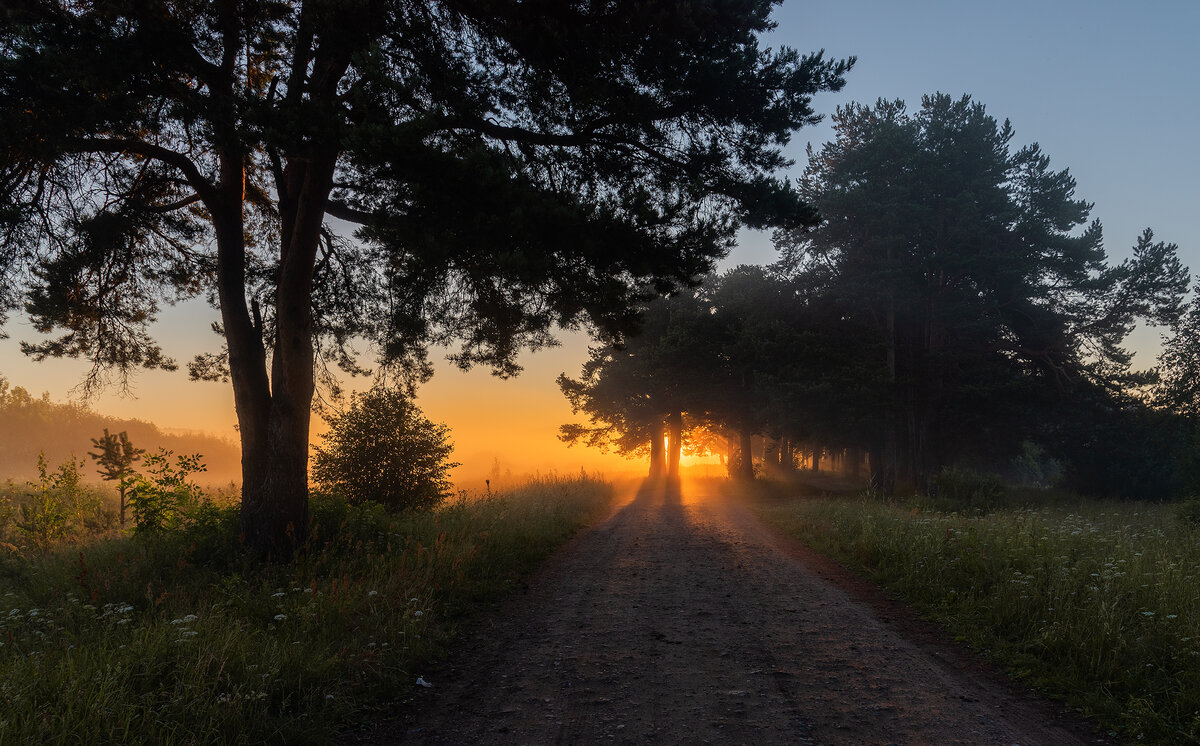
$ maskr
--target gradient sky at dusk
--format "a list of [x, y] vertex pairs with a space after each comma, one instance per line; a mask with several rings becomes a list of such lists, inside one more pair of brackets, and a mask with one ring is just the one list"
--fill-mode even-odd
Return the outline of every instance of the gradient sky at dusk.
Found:
[[[925, 93], [972, 94], [996, 118], [1012, 120], [1018, 145], [1039, 141], [1055, 168], [1069, 167], [1078, 182], [1078, 196], [1096, 203], [1092, 215], [1103, 222], [1109, 256], [1123, 258], [1143, 228], [1152, 226], [1158, 239], [1179, 243], [1185, 263], [1200, 273], [1200, 138], [1196, 135], [1200, 118], [1200, 3], [1196, 0], [1148, 0], [1144, 2], [1053, 0], [988, 3], [953, 1], [827, 0], [821, 3], [788, 2], [775, 13], [779, 26], [765, 43], [859, 58], [843, 92], [816, 97], [816, 111], [829, 114], [840, 103], [902, 97], [914, 110]], [[575, 376], [586, 354], [587, 339], [567, 335], [564, 346], [525, 357], [526, 372], [515, 380], [499, 381], [482, 369], [464, 373], [445, 365], [421, 391], [420, 402], [428, 416], [451, 426], [464, 486], [474, 486], [497, 457], [512, 471], [641, 468], [580, 449], [566, 449], [556, 438], [557, 426], [571, 417], [553, 381], [561, 371]], [[234, 438], [232, 398], [228, 385], [187, 382], [185, 373], [147, 372], [135, 378], [133, 399], [110, 390], [92, 402], [98, 411], [150, 420], [168, 428], [204, 430]], [[6, 328], [12, 339], [0, 342], [0, 372], [13, 383], [59, 400], [68, 398], [86, 369], [73, 361], [34, 363], [21, 356], [16, 343], [33, 335], [24, 319], [12, 318]], [[197, 352], [217, 350], [220, 343], [208, 328], [217, 313], [196, 303], [164, 310], [157, 328], [165, 350], [183, 363]], [[725, 265], [772, 262], [775, 256], [765, 235], [747, 233]], [[821, 145], [832, 133], [828, 123], [799, 132], [789, 152], [803, 170], [805, 144]], [[1158, 333], [1142, 329], [1133, 340], [1140, 364], [1152, 364]]]

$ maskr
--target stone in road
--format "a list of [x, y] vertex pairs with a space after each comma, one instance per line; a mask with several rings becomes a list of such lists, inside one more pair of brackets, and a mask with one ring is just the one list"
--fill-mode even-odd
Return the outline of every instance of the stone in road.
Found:
[[974, 675], [908, 638], [865, 604], [819, 576], [807, 562], [737, 503], [712, 488], [647, 483], [606, 521], [578, 536], [531, 579], [529, 589], [468, 635], [458, 653], [404, 716], [377, 729], [373, 741], [460, 744], [640, 743], [995, 744], [1074, 744], [1082, 741], [1050, 720], [1048, 707], [1038, 707], [992, 677]]

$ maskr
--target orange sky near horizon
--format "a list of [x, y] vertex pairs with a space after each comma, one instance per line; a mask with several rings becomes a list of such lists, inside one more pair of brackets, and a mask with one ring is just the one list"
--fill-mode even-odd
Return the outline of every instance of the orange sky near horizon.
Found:
[[[536, 473], [577, 473], [580, 468], [614, 477], [643, 474], [648, 464], [642, 459], [629, 459], [582, 446], [569, 447], [557, 438], [559, 425], [583, 419], [575, 416], [554, 381], [560, 373], [576, 376], [587, 355], [589, 339], [582, 333], [561, 333], [562, 346], [522, 355], [523, 373], [507, 380], [494, 377], [486, 367], [462, 371], [444, 360], [444, 352], [430, 352], [436, 366], [435, 376], [418, 391], [418, 403], [428, 418], [448, 425], [455, 450], [452, 459], [462, 464], [451, 473], [457, 489], [480, 490], [498, 462], [500, 473], [510, 472], [515, 479]], [[199, 431], [237, 441], [232, 391], [228, 383], [190, 382], [184, 371], [138, 371], [131, 383], [130, 395], [123, 395], [118, 386], [109, 386], [87, 403], [92, 409], [106, 415], [150, 421], [167, 431]], [[77, 388], [88, 369], [84, 362], [69, 360], [35, 362], [19, 352], [19, 340], [36, 338], [26, 320], [15, 316], [5, 327], [11, 338], [0, 341], [0, 372], [14, 386], [22, 386], [38, 397], [46, 391], [54, 401], [81, 400]], [[217, 313], [198, 301], [163, 310], [155, 330], [165, 352], [182, 365], [198, 352], [218, 348], [219, 341], [208, 329]], [[314, 416], [314, 443], [325, 425]], [[690, 464], [720, 463], [715, 459], [687, 459]], [[348, 381], [355, 388], [367, 387], [370, 380]]]

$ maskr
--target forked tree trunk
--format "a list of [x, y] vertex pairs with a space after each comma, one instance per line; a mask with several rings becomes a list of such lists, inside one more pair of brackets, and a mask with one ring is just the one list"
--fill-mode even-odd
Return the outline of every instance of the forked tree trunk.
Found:
[[667, 475], [674, 478], [679, 476], [682, 442], [682, 415], [680, 411], [675, 411], [668, 416], [667, 425], [667, 433], [669, 450]]
[[313, 272], [326, 201], [332, 185], [334, 156], [290, 160], [283, 173], [288, 193], [280, 198], [280, 259], [275, 292], [275, 337], [268, 380], [262, 318], [256, 301], [246, 301], [242, 158], [234, 153], [223, 157], [219, 204], [212, 211], [218, 246], [218, 289], [241, 439], [243, 476], [241, 520], [245, 545], [262, 556], [286, 561], [305, 540], [308, 524], [308, 438], [314, 383], [314, 351], [312, 309]]

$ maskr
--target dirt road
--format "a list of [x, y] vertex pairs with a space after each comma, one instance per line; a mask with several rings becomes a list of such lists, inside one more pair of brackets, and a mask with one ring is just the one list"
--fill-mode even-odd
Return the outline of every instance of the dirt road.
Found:
[[746, 509], [710, 490], [647, 485], [605, 522], [577, 537], [532, 579], [528, 592], [510, 602], [465, 640], [460, 654], [441, 670], [404, 718], [381, 727], [374, 737], [380, 743], [562, 743], [1073, 744], [1084, 742], [1054, 719], [1052, 707], [1037, 702], [914, 634], [875, 606], [823, 578], [817, 560], [762, 526]]

